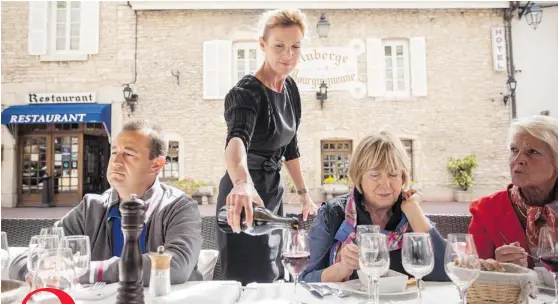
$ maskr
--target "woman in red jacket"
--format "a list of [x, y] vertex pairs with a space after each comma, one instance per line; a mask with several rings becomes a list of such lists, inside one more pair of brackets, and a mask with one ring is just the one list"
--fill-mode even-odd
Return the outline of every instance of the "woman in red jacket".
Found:
[[510, 149], [509, 164], [512, 184], [503, 190], [473, 202], [470, 207], [472, 218], [469, 228], [469, 233], [473, 235], [480, 259], [493, 258], [500, 262], [514, 263], [526, 267], [533, 268], [533, 261], [529, 258], [527, 253], [536, 255], [540, 228], [544, 226], [553, 226], [558, 228], [557, 220], [558, 216], [558, 119], [537, 115], [516, 121], [511, 125], [510, 134]]

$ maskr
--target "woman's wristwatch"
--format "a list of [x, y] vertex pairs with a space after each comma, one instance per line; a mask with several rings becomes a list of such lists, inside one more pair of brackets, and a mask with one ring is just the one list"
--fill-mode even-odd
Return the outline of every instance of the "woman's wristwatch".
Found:
[[301, 188], [303, 189], [298, 189], [297, 192], [298, 195], [303, 195], [308, 193], [308, 189], [306, 188]]

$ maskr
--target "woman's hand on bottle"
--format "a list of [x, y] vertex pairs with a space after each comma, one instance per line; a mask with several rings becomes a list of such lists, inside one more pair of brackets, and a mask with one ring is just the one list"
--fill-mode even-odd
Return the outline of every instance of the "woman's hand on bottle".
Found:
[[315, 215], [318, 209], [316, 205], [313, 201], [308, 193], [305, 194], [300, 196], [300, 201], [303, 207], [302, 212], [303, 217], [303, 221], [306, 221], [309, 215]]
[[251, 227], [253, 223], [253, 204], [264, 207], [264, 203], [254, 187], [253, 183], [247, 182], [242, 182], [237, 184], [236, 184], [226, 198], [227, 212], [227, 221], [233, 231], [237, 233], [241, 232], [241, 214], [243, 207], [245, 210], [245, 219], [247, 227]]

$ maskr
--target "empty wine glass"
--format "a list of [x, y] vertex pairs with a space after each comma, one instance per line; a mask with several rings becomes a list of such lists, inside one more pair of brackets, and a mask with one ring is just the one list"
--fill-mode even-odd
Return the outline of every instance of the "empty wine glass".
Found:
[[[368, 277], [368, 300], [360, 303], [366, 304], [371, 303], [379, 304], [379, 286], [378, 282], [380, 277], [386, 273], [389, 269], [390, 263], [390, 258], [385, 235], [380, 233], [362, 233], [360, 236], [358, 258], [359, 256], [359, 264], [361, 269]], [[374, 295], [374, 300], [372, 303], [372, 292]]]
[[353, 242], [357, 245], [359, 244], [360, 236], [361, 234], [366, 233], [379, 233], [380, 231], [380, 227], [377, 225], [360, 225], [356, 226], [356, 233], [355, 242]]
[[88, 236], [82, 235], [75, 235], [71, 236], [67, 236], [61, 239], [60, 248], [68, 248], [72, 254], [73, 264], [75, 275], [73, 278], [69, 278], [71, 286], [70, 288], [72, 289], [79, 285], [79, 278], [88, 272], [91, 258], [90, 240]]
[[422, 286], [422, 278], [432, 272], [434, 267], [434, 254], [430, 236], [428, 233], [405, 233], [403, 236], [402, 259], [402, 264], [406, 272], [414, 276], [417, 282], [417, 298], [418, 302], [422, 302], [421, 288]]
[[478, 277], [480, 273], [480, 260], [474, 243], [473, 236], [469, 234], [448, 234], [446, 246], [444, 262], [447, 275], [460, 291], [463, 304], [467, 304], [467, 291], [470, 286]]
[[[74, 270], [72, 258], [72, 254], [69, 248], [58, 248], [56, 249], [47, 249], [41, 253], [37, 265], [37, 275], [40, 279], [44, 287], [60, 287], [60, 278], [64, 278], [68, 279], [74, 276], [73, 274]], [[55, 286], [48, 286], [53, 285]]]
[[6, 232], [1, 232], [1, 247], [0, 251], [1, 263], [1, 269], [3, 272], [5, 268], [8, 267], [10, 260], [8, 241]]
[[40, 232], [40, 235], [55, 235], [59, 237], [59, 239], [62, 239], [65, 235], [64, 231], [62, 227], [54, 227], [54, 226], [52, 227], [42, 228]]
[[37, 235], [30, 238], [27, 260], [27, 268], [28, 272], [32, 275], [31, 285], [31, 289], [34, 290], [35, 288], [35, 279], [36, 279], [38, 263], [42, 253], [50, 249], [58, 249], [59, 244], [59, 240], [58, 236], [54, 235]]
[[553, 274], [555, 283], [555, 300], [552, 302], [547, 302], [544, 304], [558, 304], [558, 230], [551, 227], [542, 227], [539, 234], [539, 241], [538, 245], [537, 254], [540, 260], [547, 270]]
[[293, 304], [303, 304], [298, 299], [296, 291], [299, 279], [299, 276], [307, 266], [310, 255], [309, 247], [306, 238], [306, 230], [285, 230], [284, 235], [282, 254], [282, 260], [285, 267], [294, 278], [294, 302], [290, 302]]

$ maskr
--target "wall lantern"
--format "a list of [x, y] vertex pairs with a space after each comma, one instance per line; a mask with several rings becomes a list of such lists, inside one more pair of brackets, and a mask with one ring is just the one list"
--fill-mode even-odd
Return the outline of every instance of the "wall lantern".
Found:
[[326, 83], [322, 80], [322, 81], [319, 87], [319, 90], [320, 91], [316, 92], [316, 97], [319, 101], [320, 100], [322, 110], [324, 107], [324, 101], [327, 100], [327, 91], [328, 87]]
[[540, 23], [541, 23], [542, 19], [542, 7], [539, 5], [531, 4], [529, 1], [519, 12], [518, 18], [520, 19], [524, 16], [527, 23], [530, 27], [531, 26], [535, 31]]
[[510, 77], [507, 82], [506, 84], [509, 91], [510, 92], [515, 92], [517, 83], [515, 79], [512, 77]]
[[138, 102], [138, 95], [133, 93], [133, 91], [127, 83], [126, 85], [124, 85], [123, 93], [126, 103], [129, 107], [131, 112], [133, 113], [134, 112]]
[[330, 24], [327, 20], [325, 14], [322, 13], [319, 21], [316, 27], [319, 38], [327, 38], [328, 36]]

